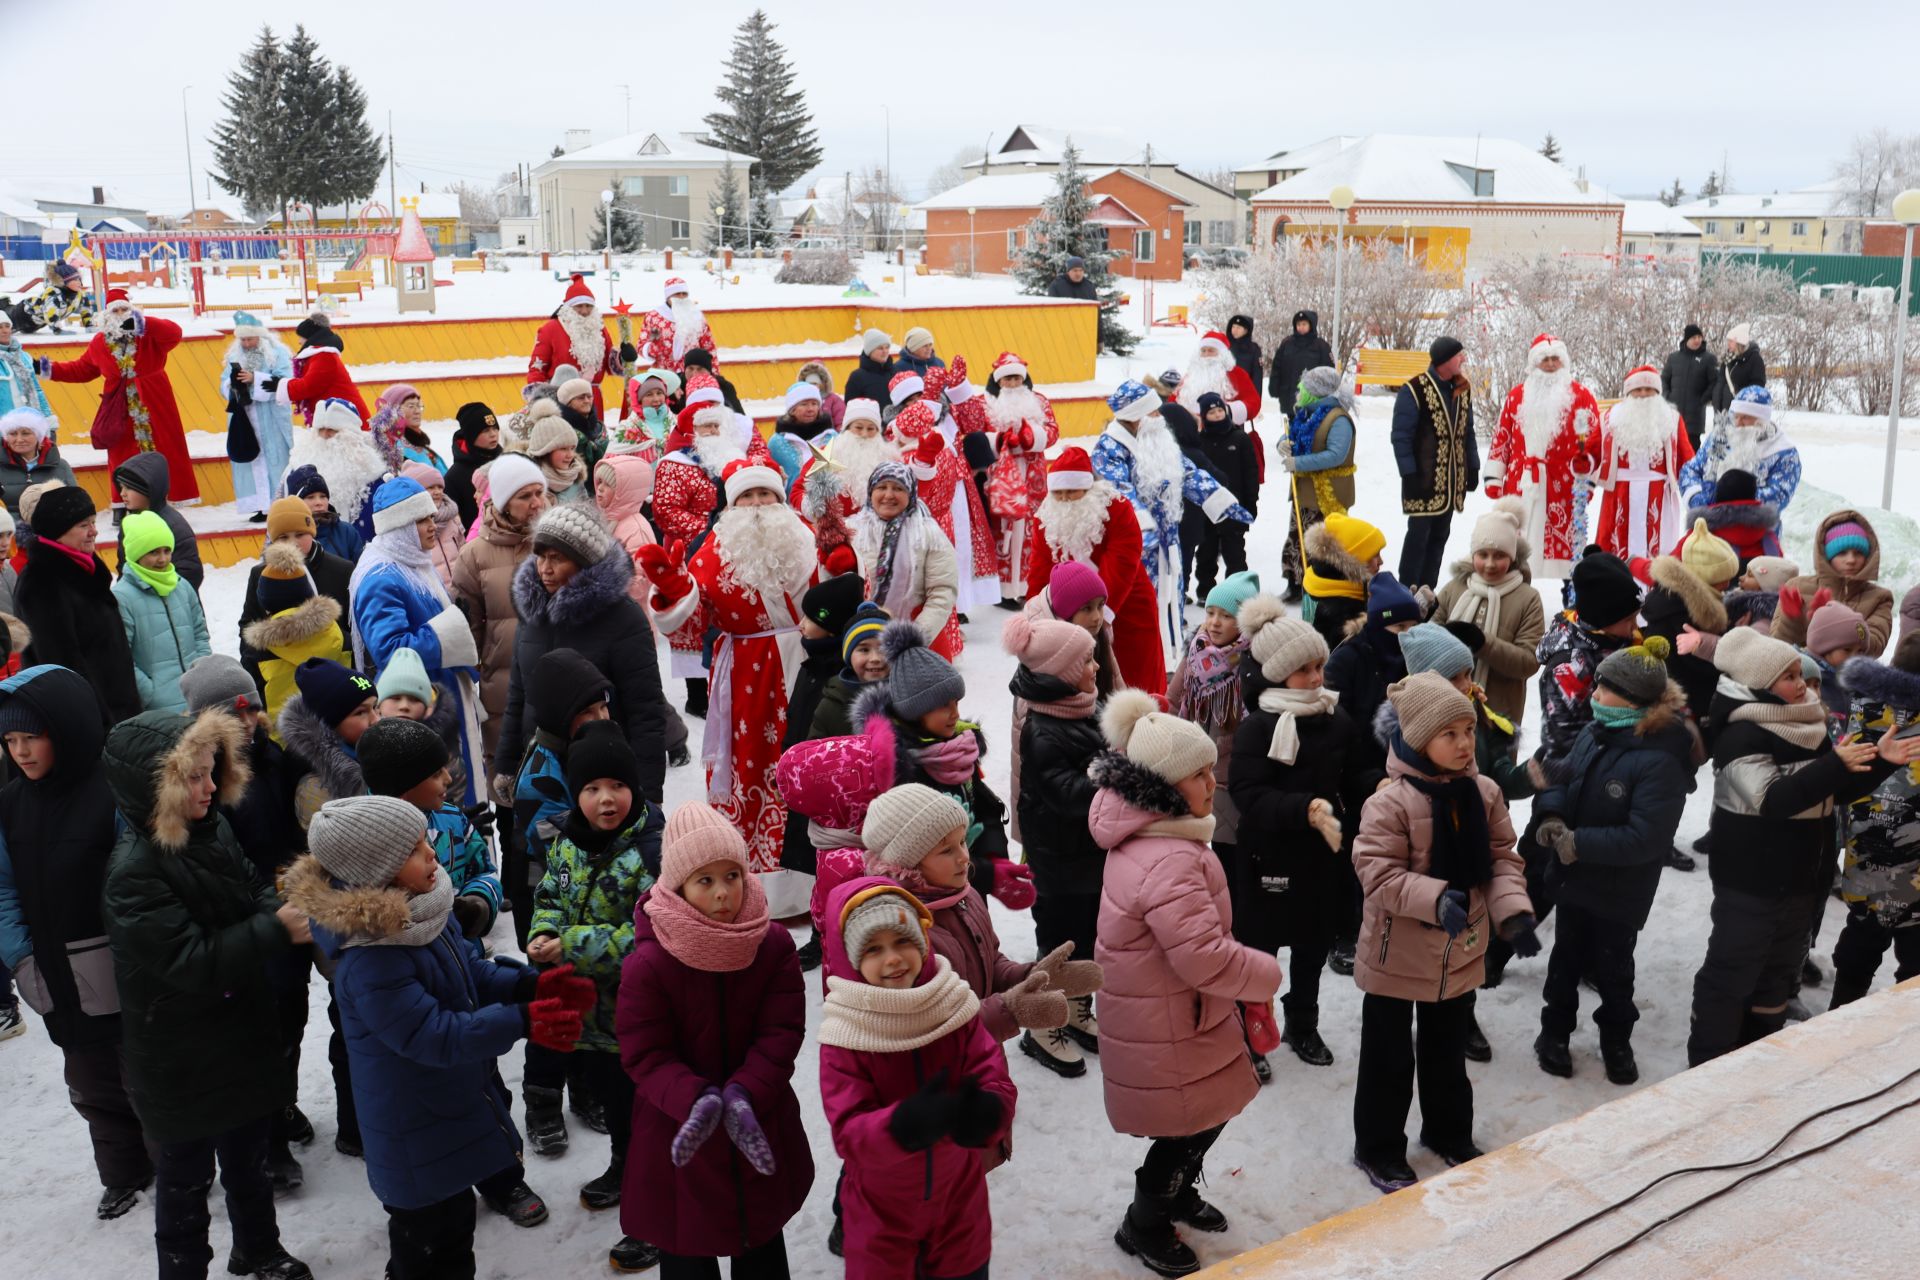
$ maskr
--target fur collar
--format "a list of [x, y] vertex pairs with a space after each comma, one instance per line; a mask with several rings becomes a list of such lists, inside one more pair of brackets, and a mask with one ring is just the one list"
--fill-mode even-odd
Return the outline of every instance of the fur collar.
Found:
[[328, 595], [315, 595], [294, 608], [256, 621], [245, 628], [242, 636], [253, 649], [267, 651], [285, 648], [312, 638], [338, 622], [341, 612], [339, 602]]
[[1911, 673], [1862, 655], [1848, 660], [1841, 670], [1840, 682], [1847, 692], [1860, 699], [1901, 710], [1920, 710], [1920, 673]]
[[865, 733], [868, 721], [887, 715], [891, 706], [888, 681], [881, 680], [863, 687], [855, 699], [850, 714], [850, 722], [856, 734]]
[[239, 803], [251, 778], [248, 738], [238, 719], [221, 708], [209, 708], [194, 719], [152, 770], [153, 802], [149, 823], [154, 843], [165, 850], [176, 851], [186, 848], [196, 821], [187, 817], [189, 776], [201, 751], [211, 750], [215, 757], [216, 804], [230, 808]]
[[634, 569], [630, 556], [615, 553], [583, 569], [558, 591], [550, 594], [539, 581], [536, 558], [528, 555], [515, 571], [512, 586], [513, 604], [522, 624], [546, 624], [562, 629], [592, 624], [619, 601], [630, 599], [628, 592]]
[[1096, 756], [1088, 768], [1089, 778], [1098, 788], [1112, 792], [1128, 805], [1144, 812], [1169, 817], [1186, 817], [1192, 814], [1188, 804], [1171, 782], [1117, 752], [1106, 750]]
[[1779, 524], [1778, 509], [1771, 504], [1759, 502], [1745, 503], [1726, 502], [1688, 509], [1685, 524], [1690, 529], [1696, 519], [1705, 519], [1710, 530], [1733, 528], [1756, 528], [1771, 532]]
[[1698, 630], [1717, 635], [1725, 632], [1728, 621], [1727, 610], [1719, 594], [1674, 556], [1659, 556], [1652, 561], [1649, 572], [1653, 582], [1678, 596], [1685, 605], [1692, 625]]
[[297, 694], [288, 699], [280, 713], [279, 724], [283, 746], [309, 765], [331, 799], [363, 794], [366, 790], [362, 768], [337, 733], [306, 707], [303, 697]]
[[1304, 535], [1303, 544], [1307, 558], [1329, 567], [1335, 575], [1349, 582], [1366, 583], [1370, 576], [1364, 564], [1351, 555], [1322, 522], [1309, 527]]
[[284, 900], [306, 913], [315, 924], [337, 939], [352, 937], [381, 938], [399, 935], [411, 918], [407, 893], [398, 887], [342, 887], [334, 884], [330, 875], [311, 853], [301, 855], [283, 874]]
[[[916, 726], [903, 725], [893, 716], [888, 683], [883, 680], [862, 687], [853, 704], [850, 719], [854, 734], [869, 737], [876, 749], [890, 752], [895, 778], [902, 778], [918, 772], [912, 754], [922, 743], [915, 738]], [[987, 756], [987, 740], [983, 731], [976, 727], [970, 730], [978, 745], [980, 760]]]

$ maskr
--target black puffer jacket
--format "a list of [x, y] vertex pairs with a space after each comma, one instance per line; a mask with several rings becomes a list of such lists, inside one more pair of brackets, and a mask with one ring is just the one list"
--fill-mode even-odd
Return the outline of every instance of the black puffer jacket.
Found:
[[[312, 544], [306, 558], [306, 566], [318, 594], [333, 598], [340, 606], [340, 615], [337, 620], [348, 654], [353, 650], [350, 587], [354, 563], [326, 551], [316, 539]], [[259, 664], [270, 655], [246, 643], [245, 632], [250, 625], [270, 616], [258, 601], [256, 591], [264, 565], [263, 561], [254, 563], [250, 570], [238, 627], [240, 660], [263, 690], [266, 684]]]
[[103, 728], [140, 713], [141, 703], [125, 628], [112, 588], [112, 576], [97, 555], [92, 556], [92, 570], [84, 569], [65, 552], [38, 538], [27, 550], [27, 563], [14, 594], [19, 615], [32, 634], [22, 667], [48, 663], [69, 667], [86, 678], [98, 697]]
[[1030, 704], [1021, 731], [1020, 749], [1022, 765], [1017, 807], [1025, 860], [1033, 869], [1037, 891], [1050, 895], [1097, 895], [1101, 892], [1106, 853], [1091, 836], [1087, 823], [1095, 789], [1086, 769], [1107, 746], [1100, 727], [1098, 708], [1086, 718], [1070, 719], [1047, 714], [1042, 708], [1072, 696], [1078, 691], [1061, 679], [1019, 666], [1010, 683], [1011, 693]]
[[456, 435], [452, 443], [453, 460], [445, 474], [444, 489], [459, 510], [462, 530], [470, 528], [479, 517], [479, 505], [476, 493], [475, 472], [498, 458], [504, 451], [500, 446], [485, 450], [470, 442], [464, 431]]
[[[1361, 725], [1372, 725], [1375, 715], [1386, 702], [1387, 688], [1408, 675], [1397, 635], [1370, 618], [1360, 629], [1333, 649], [1325, 667], [1325, 684], [1341, 694], [1340, 705]], [[1386, 747], [1365, 734], [1357, 759], [1384, 774], [1387, 757]]]
[[204, 569], [192, 526], [169, 501], [170, 470], [165, 455], [155, 451], [137, 454], [119, 466], [113, 473], [113, 481], [123, 493], [130, 490], [144, 496], [150, 510], [164, 519], [176, 540], [171, 562], [179, 574], [199, 592], [204, 578]]
[[884, 410], [890, 406], [890, 401], [888, 384], [898, 370], [895, 363], [890, 360], [884, 364], [874, 361], [869, 355], [863, 354], [854, 369], [848, 373], [843, 392], [843, 398], [848, 401], [858, 398], [872, 399]]
[[1299, 382], [1304, 373], [1313, 368], [1334, 365], [1333, 353], [1329, 343], [1317, 333], [1318, 312], [1302, 309], [1293, 315], [1293, 326], [1304, 320], [1310, 325], [1307, 333], [1289, 332], [1276, 348], [1272, 360], [1269, 393], [1290, 417], [1294, 409]]
[[1713, 403], [1717, 413], [1726, 414], [1738, 392], [1749, 386], [1766, 387], [1767, 375], [1764, 356], [1756, 343], [1744, 348], [1741, 353], [1721, 365], [1719, 377], [1714, 384]]
[[261, 885], [271, 888], [276, 882], [278, 872], [306, 850], [305, 832], [297, 817], [295, 800], [299, 782], [308, 771], [307, 763], [275, 742], [261, 723], [247, 741], [246, 752], [252, 778], [239, 801], [219, 807]]
[[1699, 435], [1705, 429], [1705, 410], [1712, 400], [1719, 375], [1719, 362], [1704, 343], [1697, 351], [1683, 345], [1668, 356], [1661, 374], [1662, 394], [1680, 413], [1697, 448]]
[[[1261, 345], [1252, 338], [1254, 327], [1252, 317], [1244, 314], [1237, 314], [1230, 317], [1227, 329], [1229, 340], [1229, 348], [1237, 366], [1247, 373], [1254, 385], [1258, 386], [1263, 373], [1264, 355]], [[1236, 338], [1231, 333], [1235, 323], [1246, 328], [1246, 337]]]
[[1259, 496], [1258, 462], [1257, 449], [1247, 431], [1230, 420], [1222, 422], [1202, 422], [1199, 431], [1199, 446], [1209, 460], [1210, 469], [1233, 494], [1240, 504], [1256, 514]]

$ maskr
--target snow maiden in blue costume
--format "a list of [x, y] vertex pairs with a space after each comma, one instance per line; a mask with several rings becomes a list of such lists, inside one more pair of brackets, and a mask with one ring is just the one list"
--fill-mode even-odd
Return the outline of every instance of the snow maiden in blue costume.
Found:
[[[1742, 470], [1755, 476], [1757, 500], [1784, 514], [1801, 480], [1802, 466], [1798, 451], [1774, 419], [1775, 406], [1765, 387], [1754, 386], [1741, 389], [1724, 418], [1718, 416], [1700, 450], [1682, 467], [1679, 478], [1683, 498], [1689, 510], [1714, 505], [1719, 477], [1730, 470]], [[1777, 522], [1773, 533], [1781, 532]]]
[[[248, 461], [231, 461], [237, 505], [244, 511], [262, 513], [282, 492], [292, 446], [292, 406], [279, 401], [275, 394], [281, 382], [292, 377], [292, 355], [256, 316], [242, 310], [234, 314], [234, 338], [223, 358], [219, 391], [229, 404], [229, 416], [244, 411], [257, 444], [257, 453]], [[237, 400], [232, 379], [236, 366], [250, 374], [253, 381], [241, 385]]]
[[1184, 502], [1192, 502], [1214, 523], [1229, 519], [1250, 525], [1254, 518], [1212, 474], [1196, 468], [1183, 454], [1160, 414], [1161, 398], [1140, 381], [1126, 380], [1107, 400], [1114, 417], [1090, 451], [1094, 473], [1114, 486], [1135, 508], [1141, 526], [1144, 563], [1155, 584], [1164, 653], [1175, 656], [1184, 652], [1184, 588], [1181, 569], [1180, 525]]
[[426, 668], [428, 681], [453, 699], [458, 741], [447, 743], [465, 767], [465, 789], [459, 804], [468, 808], [482, 801], [487, 776], [479, 720], [482, 713], [476, 680], [477, 648], [465, 617], [449, 600], [416, 523], [434, 516], [434, 501], [417, 482], [401, 477], [381, 482], [370, 503], [375, 534], [358, 561], [350, 585], [356, 667], [369, 676], [377, 675], [401, 647], [415, 650]]

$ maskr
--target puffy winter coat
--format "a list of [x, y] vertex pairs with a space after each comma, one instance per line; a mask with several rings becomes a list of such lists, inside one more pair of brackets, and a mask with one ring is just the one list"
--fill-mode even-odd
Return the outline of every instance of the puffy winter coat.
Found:
[[599, 991], [596, 1007], [587, 1013], [578, 1048], [614, 1052], [614, 1023], [621, 968], [634, 943], [635, 906], [641, 894], [651, 887], [658, 871], [664, 815], [656, 805], [647, 804], [625, 829], [607, 836], [593, 833], [601, 847], [596, 850], [583, 837], [586, 828], [576, 809], [546, 852], [544, 876], [535, 889], [528, 936], [552, 935], [560, 941], [563, 959], [580, 975], [594, 980]]
[[[490, 500], [484, 507], [480, 532], [462, 547], [453, 569], [452, 594], [470, 625], [478, 655], [480, 697], [488, 718], [481, 724], [487, 760], [494, 762], [508, 699], [519, 619], [512, 602], [514, 574], [531, 553], [530, 529], [509, 522]], [[511, 764], [501, 760], [493, 765], [494, 772], [511, 772]]]
[[272, 972], [291, 940], [274, 914], [279, 904], [271, 886], [256, 885], [251, 866], [218, 809], [199, 819], [188, 817], [188, 777], [201, 751], [214, 750], [218, 803], [235, 804], [249, 783], [245, 737], [238, 719], [217, 708], [191, 719], [169, 712], [145, 712], [114, 727], [104, 746], [103, 761], [116, 807], [125, 824], [110, 862], [102, 898], [122, 1008], [122, 1056], [130, 1098], [149, 1143], [175, 1143], [210, 1137], [277, 1111], [292, 1098], [292, 1080], [281, 1051]]
[[304, 761], [288, 752], [270, 736], [265, 721], [246, 739], [251, 779], [239, 802], [221, 808], [260, 885], [274, 885], [280, 873], [306, 846], [305, 834], [298, 817], [296, 799], [298, 787], [308, 770]]
[[41, 444], [35, 454], [28, 458], [19, 457], [4, 445], [0, 445], [0, 496], [9, 512], [18, 519], [21, 499], [26, 489], [36, 484], [56, 480], [71, 487], [78, 483], [70, 466], [61, 455], [57, 444], [50, 438]]
[[[975, 881], [985, 893], [991, 889], [991, 860], [1007, 858], [1006, 805], [985, 781], [983, 769], [977, 765], [972, 778], [960, 783], [939, 782], [921, 766], [916, 754], [936, 741], [924, 733], [917, 723], [904, 722], [893, 714], [886, 683], [867, 685], [855, 703], [851, 721], [851, 734], [866, 734], [873, 719], [884, 718], [885, 723], [880, 742], [890, 745], [894, 755], [894, 785], [916, 782], [956, 798], [980, 830], [969, 843]], [[986, 752], [985, 736], [977, 726], [961, 732], [971, 732], [979, 741], [979, 756], [984, 759]]]
[[869, 685], [853, 679], [844, 666], [836, 675], [823, 682], [818, 702], [804, 740], [811, 740], [825, 737], [850, 736], [855, 732], [852, 721], [854, 705]]
[[118, 832], [112, 798], [99, 757], [105, 737], [94, 692], [82, 677], [62, 667], [30, 667], [0, 684], [0, 707], [18, 700], [47, 725], [55, 754], [54, 769], [36, 783], [16, 773], [0, 792], [0, 961], [12, 968], [20, 996], [41, 1016], [50, 1038], [63, 1049], [117, 1042], [121, 1038], [118, 991], [102, 908], [102, 889]]
[[1564, 611], [1553, 618], [1537, 652], [1542, 669], [1540, 692], [1543, 722], [1538, 756], [1545, 762], [1559, 761], [1571, 752], [1575, 738], [1592, 718], [1589, 704], [1599, 665], [1608, 654], [1631, 643], [1631, 639], [1608, 635], [1579, 620], [1572, 611]]
[[1772, 505], [1755, 499], [1718, 501], [1709, 506], [1688, 508], [1685, 519], [1687, 533], [1674, 548], [1672, 554], [1680, 556], [1691, 537], [1695, 519], [1706, 519], [1710, 531], [1733, 546], [1742, 570], [1752, 558], [1763, 555], [1780, 556], [1783, 550], [1778, 536], [1779, 513]]
[[[1335, 648], [1326, 663], [1325, 685], [1341, 694], [1341, 706], [1359, 725], [1370, 725], [1381, 706], [1385, 705], [1388, 687], [1407, 675], [1404, 658], [1399, 649], [1398, 636], [1371, 622]], [[1357, 759], [1375, 770], [1384, 769], [1387, 753], [1365, 735]]]
[[1727, 413], [1738, 392], [1749, 386], [1765, 387], [1767, 383], [1767, 372], [1765, 360], [1757, 344], [1749, 344], [1737, 355], [1721, 364], [1718, 377], [1714, 384], [1713, 403], [1717, 414]]
[[875, 361], [868, 355], [862, 354], [856, 367], [849, 371], [843, 390], [844, 402], [866, 397], [874, 401], [884, 409], [890, 405], [888, 382], [900, 370], [896, 363], [890, 360], [884, 364]]
[[1082, 718], [1062, 718], [1037, 708], [1071, 697], [1077, 690], [1056, 677], [1032, 672], [1024, 666], [1017, 667], [1009, 689], [1027, 708], [1018, 732], [1020, 767], [1016, 804], [1024, 862], [1033, 869], [1036, 890], [1044, 895], [1098, 895], [1102, 889], [1106, 851], [1091, 835], [1087, 823], [1096, 788], [1086, 773], [1089, 765], [1106, 747], [1096, 711]]
[[164, 454], [156, 450], [135, 454], [113, 472], [113, 482], [124, 493], [129, 491], [141, 494], [146, 501], [148, 509], [165, 520], [175, 540], [172, 563], [179, 575], [199, 591], [204, 578], [204, 569], [193, 527], [169, 500], [170, 473], [169, 464]]
[[[1884, 652], [1893, 634], [1894, 593], [1875, 581], [1879, 573], [1881, 545], [1871, 523], [1857, 510], [1842, 508], [1821, 519], [1814, 538], [1814, 572], [1791, 580], [1786, 586], [1799, 590], [1805, 606], [1796, 617], [1783, 609], [1777, 611], [1770, 634], [1797, 647], [1804, 643], [1813, 597], [1820, 588], [1828, 589], [1834, 600], [1858, 612], [1866, 622], [1869, 642], [1863, 656], [1877, 658]], [[1842, 522], [1855, 522], [1864, 528], [1872, 545], [1861, 573], [1853, 578], [1842, 577], [1832, 566], [1824, 551], [1830, 528]]]
[[294, 814], [303, 831], [310, 823], [312, 817], [328, 800], [360, 795], [367, 793], [363, 773], [354, 752], [334, 730], [306, 707], [304, 699], [297, 693], [288, 698], [277, 720], [282, 742], [289, 753], [296, 757], [305, 770], [295, 789]]
[[[1515, 556], [1515, 568], [1527, 579], [1500, 598], [1498, 625], [1490, 635], [1485, 626], [1489, 606], [1484, 598], [1476, 595], [1461, 618], [1482, 630], [1486, 643], [1476, 656], [1476, 676], [1486, 693], [1488, 706], [1515, 725], [1522, 721], [1529, 701], [1528, 685], [1540, 668], [1539, 647], [1545, 633], [1545, 606], [1526, 569], [1528, 556]], [[1439, 590], [1434, 620], [1442, 622], [1454, 619], [1462, 597], [1468, 595], [1468, 586], [1474, 572], [1471, 559], [1457, 562], [1452, 566], [1453, 577]]]
[[[1854, 804], [1850, 810], [1842, 892], [1847, 901], [1863, 904], [1881, 926], [1888, 929], [1910, 927], [1920, 915], [1920, 782], [1911, 768], [1892, 771], [1870, 796]], [[1920, 675], [1857, 656], [1843, 666], [1840, 680], [1852, 700], [1848, 728], [1868, 742], [1909, 727], [1920, 713]]]
[[[1001, 1043], [1018, 1035], [1021, 1030], [998, 994], [1029, 976], [1032, 963], [1017, 963], [1004, 956], [985, 901], [979, 890], [971, 885], [933, 912], [933, 951], [944, 957], [981, 1000], [980, 1018], [987, 1031]], [[930, 890], [936, 894], [950, 891]]]
[[[1317, 311], [1301, 310], [1294, 314], [1288, 333], [1275, 348], [1272, 356], [1269, 389], [1270, 396], [1279, 402], [1286, 415], [1291, 416], [1295, 407], [1299, 383], [1304, 373], [1313, 368], [1334, 365], [1330, 344], [1317, 333]], [[1303, 336], [1293, 328], [1304, 319], [1309, 325], [1309, 331]]]
[[1259, 496], [1259, 460], [1256, 445], [1247, 430], [1229, 420], [1222, 422], [1200, 422], [1198, 436], [1199, 446], [1207, 458], [1211, 468], [1245, 509], [1256, 514]]
[[142, 709], [132, 654], [114, 593], [111, 575], [96, 553], [90, 570], [84, 569], [65, 552], [38, 538], [27, 549], [27, 568], [21, 573], [15, 595], [20, 617], [33, 636], [23, 661], [24, 665], [55, 664], [68, 667], [83, 675], [94, 688], [106, 727], [137, 714]]
[[453, 570], [466, 541], [465, 532], [468, 526], [460, 520], [457, 505], [443, 493], [436, 504], [434, 545], [428, 553], [443, 586], [451, 596], [453, 592]]
[[[908, 516], [910, 527], [901, 531], [901, 538], [915, 541], [904, 598], [905, 607], [895, 615], [912, 619], [919, 627], [928, 644], [947, 657], [957, 656], [958, 626], [946, 637], [949, 621], [954, 615], [960, 579], [955, 550], [923, 504], [919, 511]], [[877, 534], [871, 547], [857, 532], [853, 541], [870, 599], [876, 587], [879, 549], [884, 545]], [[869, 510], [856, 516], [856, 526], [878, 519]], [[950, 653], [947, 646], [949, 642], [957, 643]]]
[[1697, 351], [1683, 345], [1668, 356], [1661, 374], [1662, 396], [1677, 409], [1696, 445], [1705, 427], [1705, 410], [1714, 397], [1714, 390], [1719, 378], [1719, 361], [1704, 343]]
[[[636, 562], [640, 549], [658, 543], [655, 534], [643, 511], [653, 491], [653, 466], [636, 454], [618, 454], [602, 459], [595, 469], [594, 501], [611, 526], [615, 539]], [[636, 569], [627, 589], [634, 600], [645, 608], [653, 590], [650, 582]]]
[[333, 960], [332, 989], [348, 1054], [369, 1183], [377, 1199], [388, 1207], [421, 1209], [463, 1191], [477, 1180], [518, 1165], [522, 1147], [496, 1060], [528, 1033], [527, 1005], [538, 978], [531, 968], [483, 959], [477, 949], [462, 940], [451, 916], [438, 936], [424, 945], [341, 945], [352, 934], [390, 937], [408, 922], [408, 894], [400, 888], [344, 888], [307, 854], [287, 873], [288, 900], [310, 915], [316, 944]]
[[1303, 541], [1306, 565], [1311, 574], [1306, 580], [1308, 610], [1302, 613], [1332, 650], [1358, 631], [1365, 619], [1367, 584], [1371, 577], [1365, 565], [1348, 551], [1324, 524], [1316, 524], [1306, 529]]
[[354, 524], [342, 518], [337, 512], [330, 510], [315, 514], [316, 544], [329, 553], [352, 564], [357, 562], [365, 547], [365, 538]]
[[[316, 538], [306, 556], [307, 570], [314, 583], [317, 594], [334, 600], [338, 606], [337, 624], [341, 633], [343, 647], [350, 653], [352, 649], [350, 595], [350, 587], [353, 563], [325, 550]], [[267, 680], [261, 666], [269, 654], [251, 643], [246, 636], [248, 627], [269, 616], [258, 602], [257, 589], [263, 566], [263, 562], [251, 566], [239, 622], [241, 661], [264, 690]]]
[[1556, 887], [1555, 902], [1642, 929], [1646, 923], [1686, 800], [1695, 784], [1692, 738], [1683, 725], [1684, 700], [1679, 686], [1670, 681], [1665, 695], [1636, 725], [1612, 729], [1593, 721], [1581, 732], [1565, 765], [1566, 782], [1542, 792], [1533, 803], [1534, 820], [1556, 815], [1575, 831], [1576, 862], [1564, 865], [1551, 851], [1544, 853], [1547, 883]]
[[180, 678], [195, 659], [212, 654], [205, 617], [197, 592], [182, 577], [172, 592], [163, 597], [136, 574], [128, 573], [112, 584], [133, 661], [136, 685], [144, 709], [184, 712], [187, 705], [179, 684]]
[[1232, 938], [1233, 916], [1223, 865], [1207, 843], [1212, 824], [1192, 818], [1172, 785], [1115, 753], [1096, 760], [1089, 828], [1095, 840], [1108, 850], [1095, 953], [1106, 978], [1099, 1000], [1105, 1106], [1114, 1131], [1146, 1137], [1179, 1137], [1199, 1133], [1235, 1117], [1258, 1091], [1237, 1002], [1265, 1002], [1277, 991], [1282, 976], [1275, 956], [1242, 945]]
[[280, 741], [277, 724], [281, 711], [297, 691], [293, 673], [308, 658], [323, 658], [349, 667], [353, 664], [340, 626], [341, 606], [329, 595], [315, 595], [295, 607], [252, 622], [243, 628], [242, 637], [246, 647], [266, 656], [257, 663], [263, 684], [268, 722], [275, 726], [274, 739]]
[[[771, 1240], [801, 1209], [813, 1180], [814, 1164], [791, 1077], [807, 1031], [804, 982], [789, 930], [773, 923], [746, 968], [726, 973], [693, 968], [672, 955], [660, 941], [644, 908], [650, 889], [634, 908], [632, 951], [622, 964], [615, 1027], [622, 1065], [635, 1085], [632, 1132], [623, 1182], [621, 1230], [678, 1256], [733, 1256]], [[772, 1176], [756, 1173], [723, 1131], [715, 1133], [683, 1167], [670, 1162], [671, 1141], [706, 1088], [743, 1088], [775, 1160]]]
[[475, 472], [498, 458], [505, 450], [498, 445], [488, 451], [473, 445], [461, 434], [456, 433], [452, 443], [453, 461], [446, 469], [444, 484], [446, 492], [458, 509], [463, 530], [471, 527], [480, 514], [480, 506], [476, 492]]
[[1352, 857], [1364, 894], [1363, 918], [1356, 953], [1355, 984], [1365, 993], [1433, 1003], [1465, 994], [1483, 984], [1487, 946], [1499, 925], [1516, 915], [1533, 912], [1507, 806], [1496, 783], [1470, 769], [1463, 774], [1435, 775], [1439, 781], [1461, 776], [1473, 777], [1485, 806], [1492, 857], [1492, 879], [1468, 891], [1468, 923], [1460, 935], [1450, 938], [1438, 922], [1439, 905], [1449, 883], [1430, 875], [1434, 816], [1432, 800], [1407, 780], [1417, 771], [1397, 753], [1389, 753], [1387, 769], [1391, 784], [1365, 801]]

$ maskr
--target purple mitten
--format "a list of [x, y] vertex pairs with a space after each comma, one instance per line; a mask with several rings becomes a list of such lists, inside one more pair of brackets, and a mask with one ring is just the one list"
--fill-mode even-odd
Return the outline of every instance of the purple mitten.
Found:
[[754, 1113], [746, 1090], [739, 1084], [729, 1084], [723, 1094], [725, 1105], [725, 1128], [730, 1138], [755, 1171], [764, 1176], [773, 1176], [776, 1167], [772, 1149]]
[[699, 1148], [712, 1136], [722, 1120], [723, 1100], [719, 1090], [709, 1086], [695, 1102], [687, 1119], [676, 1134], [671, 1145], [671, 1160], [676, 1167], [683, 1167], [691, 1161]]

